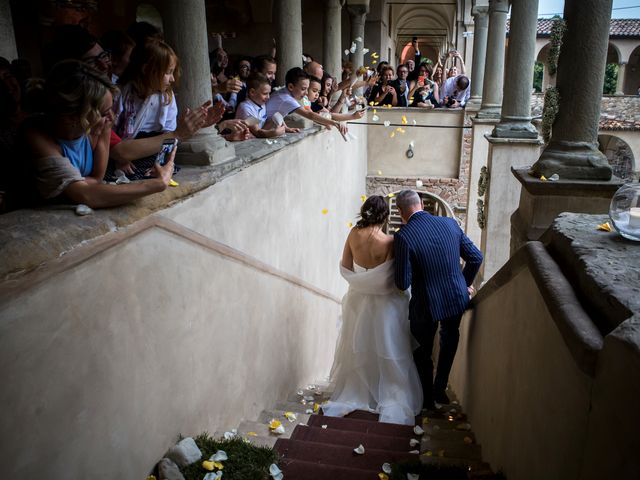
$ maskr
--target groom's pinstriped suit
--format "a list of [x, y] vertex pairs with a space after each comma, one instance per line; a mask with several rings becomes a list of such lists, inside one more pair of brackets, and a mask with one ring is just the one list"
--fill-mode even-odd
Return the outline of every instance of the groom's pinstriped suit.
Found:
[[[412, 333], [421, 346], [416, 350], [414, 355], [423, 386], [425, 406], [431, 401], [433, 392], [444, 392], [457, 347], [459, 336], [458, 329], [462, 314], [470, 301], [467, 287], [471, 285], [482, 263], [482, 254], [469, 238], [464, 234], [454, 219], [435, 216], [423, 211], [418, 211], [411, 216], [407, 223], [395, 235], [394, 245], [395, 253], [395, 282], [398, 289], [405, 290], [411, 286], [411, 296], [409, 315]], [[433, 341], [438, 323], [441, 323], [438, 369], [434, 382], [431, 355]], [[465, 268], [460, 270], [460, 257], [465, 261]]]

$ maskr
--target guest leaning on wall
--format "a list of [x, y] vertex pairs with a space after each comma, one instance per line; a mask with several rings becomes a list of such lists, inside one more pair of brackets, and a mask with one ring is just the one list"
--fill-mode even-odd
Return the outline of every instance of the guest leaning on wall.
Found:
[[33, 119], [26, 128], [24, 140], [33, 162], [36, 185], [41, 196], [47, 200], [58, 199], [85, 204], [93, 208], [117, 206], [147, 195], [165, 190], [173, 174], [175, 149], [165, 166], [155, 165], [152, 173], [156, 178], [120, 185], [102, 184], [107, 165], [113, 115], [112, 111], [114, 88], [108, 78], [85, 64], [75, 60], [66, 60], [54, 66], [47, 77], [44, 89], [44, 115]]

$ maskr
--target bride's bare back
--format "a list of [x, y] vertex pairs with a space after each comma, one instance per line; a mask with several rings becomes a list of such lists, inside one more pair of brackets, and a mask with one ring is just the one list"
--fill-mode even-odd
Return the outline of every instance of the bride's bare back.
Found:
[[342, 261], [342, 265], [349, 270], [353, 270], [353, 264], [355, 263], [364, 268], [371, 269], [376, 267], [393, 257], [393, 237], [384, 233], [381, 225], [372, 225], [362, 228], [353, 228], [350, 233], [345, 243]]

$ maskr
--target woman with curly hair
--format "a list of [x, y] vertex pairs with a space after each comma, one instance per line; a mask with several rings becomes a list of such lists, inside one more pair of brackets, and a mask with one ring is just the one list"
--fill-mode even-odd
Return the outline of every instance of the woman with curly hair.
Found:
[[325, 415], [334, 416], [343, 416], [355, 410], [364, 410], [378, 413], [380, 422], [414, 425], [415, 416], [420, 413], [423, 401], [421, 384], [413, 359], [408, 317], [409, 297], [395, 288], [394, 278], [393, 237], [384, 233], [383, 229], [388, 219], [389, 210], [385, 197], [371, 196], [363, 203], [360, 214], [361, 218], [350, 232], [345, 244], [341, 265], [341, 273], [349, 284], [349, 289], [342, 302], [342, 324], [330, 377], [335, 389], [330, 401], [322, 407]]
[[102, 183], [107, 165], [113, 117], [112, 111], [114, 88], [108, 78], [84, 63], [76, 60], [69, 60], [58, 63], [51, 69], [44, 86], [44, 115], [30, 123], [25, 133], [25, 142], [33, 162], [38, 190], [41, 196], [47, 200], [61, 198], [96, 208], [120, 205], [146, 195], [164, 190], [170, 181], [173, 170], [173, 154], [164, 166], [154, 165], [155, 178], [125, 185], [110, 185]]

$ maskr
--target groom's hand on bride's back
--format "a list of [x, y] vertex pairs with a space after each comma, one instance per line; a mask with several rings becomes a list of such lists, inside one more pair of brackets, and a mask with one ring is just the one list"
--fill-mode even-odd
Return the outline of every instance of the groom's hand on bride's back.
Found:
[[476, 292], [475, 288], [473, 286], [469, 286], [467, 287], [469, 295], [471, 298]]

